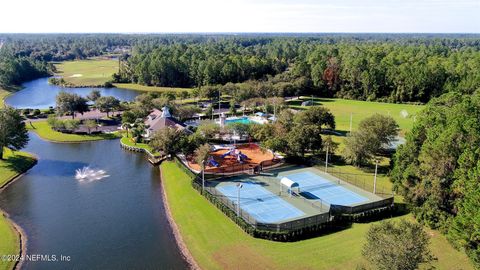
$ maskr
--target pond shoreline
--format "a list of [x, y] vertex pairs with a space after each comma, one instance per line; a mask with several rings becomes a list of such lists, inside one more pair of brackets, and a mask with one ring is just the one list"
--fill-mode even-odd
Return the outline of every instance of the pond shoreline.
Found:
[[167, 218], [169, 224], [171, 228], [175, 239], [182, 255], [185, 259], [191, 269], [196, 270], [202, 270], [198, 264], [185, 243], [182, 236], [177, 224], [176, 224], [169, 206], [167, 194], [164, 183], [163, 172], [159, 165], [160, 175], [160, 180], [162, 191], [162, 200], [164, 205]]
[[[28, 239], [26, 234], [20, 225], [11, 219], [9, 214], [0, 208], [0, 215], [3, 215], [13, 228], [16, 232], [19, 237], [19, 257], [23, 256], [27, 254], [27, 243]], [[31, 154], [34, 155], [35, 161], [26, 170], [19, 174], [14, 177], [8, 181], [0, 188], [0, 192], [4, 191], [7, 187], [22, 177], [26, 173], [35, 166], [38, 162], [38, 158], [35, 154]], [[21, 269], [23, 263], [22, 259], [15, 262], [15, 263], [12, 269]]]

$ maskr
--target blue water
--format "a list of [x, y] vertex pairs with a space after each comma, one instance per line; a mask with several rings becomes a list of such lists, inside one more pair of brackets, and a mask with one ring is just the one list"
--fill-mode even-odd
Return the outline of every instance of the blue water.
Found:
[[252, 121], [247, 117], [241, 117], [243, 118], [231, 119], [226, 119], [225, 122], [227, 124], [232, 123], [236, 123], [249, 124], [254, 122]]
[[[119, 147], [119, 140], [110, 140], [70, 144], [48, 142], [31, 133], [29, 144], [24, 150], [35, 154], [39, 157], [38, 164], [0, 193], [0, 207], [10, 214], [11, 218], [24, 229], [27, 236], [27, 254], [47, 254], [71, 256], [71, 262], [26, 262], [22, 269], [156, 269], [189, 269], [177, 246], [167, 219], [163, 203], [159, 169], [150, 165], [143, 154], [127, 152]], [[81, 182], [75, 179], [75, 171], [86, 166], [104, 170], [109, 177], [91, 182]], [[0, 243], [4, 240], [0, 234]]]
[[341, 205], [347, 206], [360, 203], [367, 202], [368, 199], [325, 178], [312, 172], [303, 172], [299, 173], [295, 173], [284, 176], [293, 181], [299, 183], [301, 194], [306, 197], [324, 201], [330, 204]]
[[[254, 218], [259, 222], [268, 223], [276, 223], [281, 221], [300, 217], [306, 214], [290, 204], [261, 186], [260, 184], [252, 182], [242, 182], [243, 186], [240, 191], [240, 208]], [[237, 203], [238, 190], [237, 185], [233, 183], [230, 185], [226, 185], [215, 188], [218, 190], [234, 203]]]
[[5, 101], [10, 106], [21, 109], [25, 108], [38, 109], [43, 109], [55, 106], [55, 98], [59, 92], [64, 91], [70, 93], [75, 93], [85, 97], [94, 89], [99, 90], [103, 96], [113, 96], [122, 101], [133, 101], [140, 92], [131, 90], [116, 88], [71, 88], [52, 85], [48, 83], [48, 78], [41, 78], [23, 84], [23, 89], [7, 97]]

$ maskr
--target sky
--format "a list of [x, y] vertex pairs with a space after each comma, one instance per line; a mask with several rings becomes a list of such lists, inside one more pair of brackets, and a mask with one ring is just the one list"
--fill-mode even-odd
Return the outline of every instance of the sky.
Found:
[[140, 32], [144, 33], [213, 32], [350, 32], [453, 33], [480, 33], [480, 0], [304, 0], [131, 0], [0, 0], [0, 33], [51, 33], [81, 32], [124, 33]]

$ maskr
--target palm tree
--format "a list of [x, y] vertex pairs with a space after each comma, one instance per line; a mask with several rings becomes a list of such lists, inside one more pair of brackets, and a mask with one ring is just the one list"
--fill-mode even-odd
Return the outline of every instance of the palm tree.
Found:
[[121, 128], [126, 130], [127, 134], [127, 139], [129, 136], [129, 130], [132, 124], [128, 122], [123, 122], [121, 126]]
[[132, 136], [134, 139], [135, 145], [138, 141], [139, 142], [140, 137], [145, 133], [146, 126], [142, 120], [138, 120], [134, 123], [132, 131]]

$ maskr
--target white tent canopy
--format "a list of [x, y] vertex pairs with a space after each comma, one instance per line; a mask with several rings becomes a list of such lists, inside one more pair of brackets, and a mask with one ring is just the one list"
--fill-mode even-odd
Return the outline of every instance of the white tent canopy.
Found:
[[289, 189], [297, 187], [298, 189], [299, 185], [299, 184], [286, 177], [283, 177], [280, 182], [283, 185], [289, 188]]

